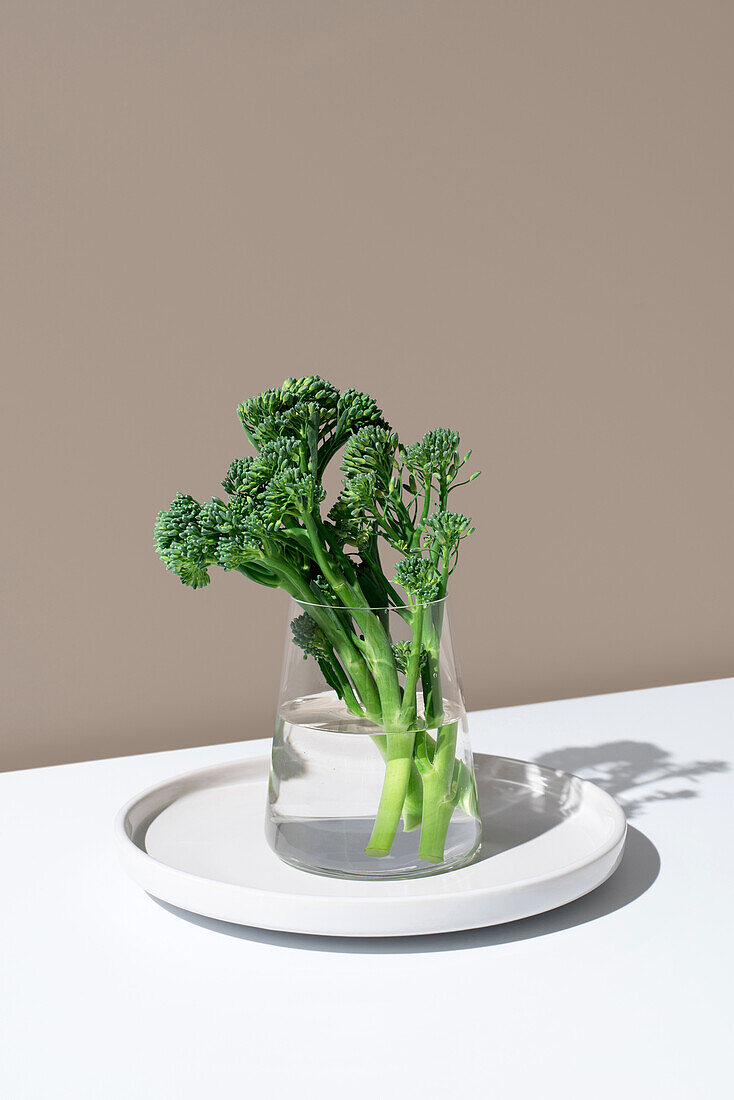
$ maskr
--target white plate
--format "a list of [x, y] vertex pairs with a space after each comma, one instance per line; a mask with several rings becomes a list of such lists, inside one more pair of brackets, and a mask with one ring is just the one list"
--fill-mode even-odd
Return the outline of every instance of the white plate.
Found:
[[264, 820], [268, 759], [258, 758], [201, 769], [159, 785], [134, 798], [120, 812], [114, 825], [124, 865], [134, 880], [154, 897], [193, 913], [238, 924], [299, 933], [345, 936], [399, 936], [463, 930], [516, 920], [566, 904], [599, 886], [616, 870], [624, 848], [626, 824], [622, 810], [610, 796], [590, 782], [529, 763], [474, 754], [483, 824], [483, 846], [476, 860], [468, 867], [423, 879], [375, 883], [335, 879], [302, 872], [281, 862], [264, 841]]

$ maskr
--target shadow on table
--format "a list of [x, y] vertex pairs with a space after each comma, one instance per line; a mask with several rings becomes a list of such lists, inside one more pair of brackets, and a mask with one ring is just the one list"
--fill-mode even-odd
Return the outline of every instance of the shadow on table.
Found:
[[[660, 860], [657, 850], [648, 838], [637, 829], [629, 826], [623, 857], [615, 873], [593, 892], [553, 911], [506, 924], [454, 933], [444, 933], [411, 937], [357, 938], [318, 936], [278, 932], [236, 925], [186, 912], [164, 902], [156, 902], [170, 912], [205, 929], [238, 938], [285, 948], [340, 953], [375, 954], [400, 954], [460, 950], [510, 943], [547, 935], [596, 920], [629, 905], [649, 889], [659, 874]], [[484, 859], [530, 840], [560, 823], [559, 805], [565, 802], [560, 789], [549, 799], [531, 797], [532, 806], [503, 782], [502, 762], [482, 754], [474, 754], [485, 837], [493, 839], [485, 843], [479, 858]], [[613, 758], [612, 746], [607, 745], [594, 749], [565, 749], [540, 761], [545, 765], [572, 771]], [[630, 743], [624, 743], [625, 768], [614, 771], [626, 790], [633, 784]], [[660, 765], [661, 751], [649, 752], [655, 746], [642, 746], [641, 765], [648, 772], [652, 763]], [[568, 777], [558, 777], [558, 784], [569, 783]], [[608, 784], [603, 784], [613, 794], [619, 793]], [[546, 785], [549, 790], [556, 781], [554, 777]], [[533, 772], [533, 765], [527, 765], [528, 772]]]
[[699, 796], [698, 784], [703, 776], [729, 771], [728, 761], [718, 760], [679, 762], [666, 750], [650, 742], [619, 740], [594, 746], [575, 746], [548, 752], [535, 760], [540, 765], [573, 773], [589, 779], [613, 796], [622, 807], [628, 820], [639, 816], [647, 807], [655, 802], [692, 799]]

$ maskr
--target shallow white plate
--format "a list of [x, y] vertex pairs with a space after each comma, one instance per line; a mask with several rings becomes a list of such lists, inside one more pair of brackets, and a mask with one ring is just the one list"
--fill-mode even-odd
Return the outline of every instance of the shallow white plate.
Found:
[[201, 769], [152, 788], [132, 800], [119, 813], [114, 825], [124, 866], [135, 881], [156, 898], [193, 913], [234, 923], [282, 931], [339, 936], [399, 936], [463, 930], [516, 920], [566, 904], [597, 887], [615, 871], [624, 849], [626, 823], [622, 810], [610, 796], [590, 782], [529, 763], [474, 754], [483, 824], [483, 846], [474, 863], [462, 869], [422, 879], [375, 883], [335, 879], [302, 872], [281, 862], [264, 841], [264, 817], [268, 770], [268, 759], [258, 758]]

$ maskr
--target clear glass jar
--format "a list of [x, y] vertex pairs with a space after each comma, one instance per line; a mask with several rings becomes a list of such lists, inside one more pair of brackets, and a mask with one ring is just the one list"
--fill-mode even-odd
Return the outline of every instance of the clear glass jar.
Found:
[[464, 703], [446, 599], [429, 604], [383, 608], [346, 608], [291, 601], [273, 743], [265, 835], [276, 854], [287, 863], [307, 871], [339, 877], [372, 880], [424, 876], [454, 869], [470, 862], [480, 845], [481, 829]]

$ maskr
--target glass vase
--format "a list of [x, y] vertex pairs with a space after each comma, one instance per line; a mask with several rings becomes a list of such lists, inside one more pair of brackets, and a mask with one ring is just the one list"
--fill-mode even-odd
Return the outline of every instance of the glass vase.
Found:
[[267, 840], [280, 859], [300, 869], [325, 875], [366, 880], [404, 879], [449, 871], [472, 861], [482, 836], [464, 703], [446, 599], [432, 603], [383, 608], [348, 608], [291, 601], [273, 742], [266, 821]]

